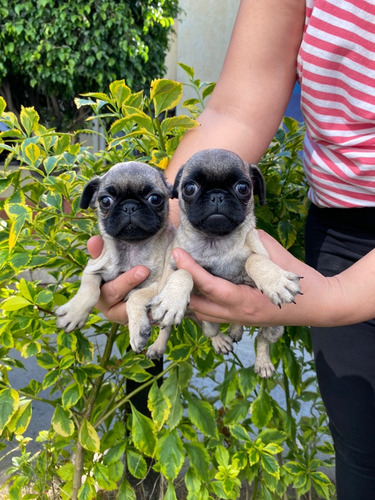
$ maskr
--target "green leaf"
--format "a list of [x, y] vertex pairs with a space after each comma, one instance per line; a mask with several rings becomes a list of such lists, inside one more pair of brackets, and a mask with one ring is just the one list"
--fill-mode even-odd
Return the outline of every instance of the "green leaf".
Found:
[[32, 132], [34, 127], [39, 121], [39, 116], [37, 112], [36, 112], [34, 108], [30, 107], [24, 108], [26, 107], [21, 106], [20, 120], [22, 125], [26, 132], [27, 136], [30, 136]]
[[287, 249], [291, 247], [295, 242], [297, 237], [297, 234], [295, 228], [291, 222], [285, 220], [281, 220], [278, 225], [277, 228], [278, 235], [283, 246]]
[[191, 67], [183, 63], [178, 63], [178, 64], [188, 75], [192, 80], [194, 77], [194, 69]]
[[110, 469], [98, 462], [95, 462], [93, 473], [94, 478], [100, 488], [106, 491], [113, 491], [118, 488], [116, 482], [111, 479], [110, 474]]
[[243, 441], [251, 443], [251, 441], [248, 430], [244, 427], [238, 424], [231, 427], [231, 434], [237, 439], [241, 441]]
[[44, 378], [42, 388], [43, 386], [43, 390], [53, 385], [57, 382], [61, 375], [59, 371], [60, 370], [54, 370], [47, 372], [47, 373]]
[[98, 453], [100, 449], [100, 440], [96, 431], [92, 424], [88, 420], [84, 418], [82, 425], [79, 431], [79, 440], [82, 446], [87, 450], [96, 453]]
[[180, 100], [182, 96], [183, 90], [182, 84], [178, 82], [162, 79], [164, 80], [153, 80], [151, 83], [150, 98], [153, 102], [155, 109], [155, 115], [158, 116], [165, 111], [169, 110], [176, 107]]
[[19, 403], [19, 395], [15, 390], [11, 389], [5, 389], [0, 392], [0, 436], [11, 419], [18, 409]]
[[70, 411], [64, 409], [59, 405], [57, 405], [53, 416], [51, 422], [52, 426], [56, 433], [64, 437], [68, 437], [72, 435], [74, 431], [74, 425], [71, 419], [71, 415]]
[[117, 500], [137, 500], [136, 495], [134, 490], [130, 484], [125, 478], [121, 484], [116, 497]]
[[57, 473], [60, 478], [64, 481], [68, 481], [72, 479], [74, 474], [74, 464], [72, 463], [66, 463], [57, 470]]
[[272, 417], [273, 412], [272, 405], [272, 399], [267, 391], [261, 388], [257, 397], [253, 402], [250, 410], [253, 424], [260, 428], [265, 427], [270, 421]]
[[173, 429], [179, 424], [183, 415], [184, 410], [181, 401], [181, 392], [178, 383], [177, 371], [175, 369], [164, 381], [161, 388], [162, 393], [167, 397], [171, 404], [171, 407], [168, 419], [167, 421], [169, 428]]
[[190, 129], [197, 127], [199, 124], [197, 121], [185, 115], [180, 115], [178, 116], [164, 119], [161, 124], [161, 129], [164, 135], [172, 133], [176, 128], [184, 130], [184, 131]]
[[126, 449], [126, 456], [128, 469], [130, 473], [133, 476], [138, 479], [142, 479], [146, 476], [148, 468], [145, 460], [143, 456], [137, 452], [130, 448]]
[[32, 406], [30, 400], [24, 400], [20, 404], [18, 409], [14, 415], [12, 416], [11, 420], [8, 425], [9, 431], [16, 434], [23, 434], [27, 429], [29, 425], [32, 415]]
[[279, 466], [277, 459], [267, 453], [261, 453], [261, 464], [263, 469], [269, 474], [278, 478], [280, 477], [280, 473]]
[[92, 477], [87, 477], [86, 479], [80, 488], [78, 492], [78, 500], [93, 500], [97, 498], [97, 493], [94, 480]]
[[177, 498], [175, 490], [173, 483], [169, 482], [168, 485], [167, 490], [163, 498], [163, 500], [177, 500]]
[[83, 363], [92, 361], [94, 351], [93, 346], [90, 342], [81, 332], [77, 331], [76, 330], [75, 334], [77, 338], [77, 357], [79, 362]]
[[25, 307], [32, 306], [34, 305], [30, 302], [30, 301], [23, 297], [19, 295], [17, 295], [9, 298], [2, 302], [1, 307], [4, 311], [16, 311]]
[[110, 92], [118, 107], [121, 107], [122, 104], [125, 103], [129, 96], [130, 96], [131, 92], [130, 88], [125, 84], [125, 80], [119, 80], [112, 82], [109, 86]]
[[168, 418], [170, 413], [171, 407], [171, 403], [167, 397], [163, 393], [159, 388], [155, 380], [151, 388], [148, 397], [148, 407], [151, 413], [152, 418], [156, 426], [157, 430], [160, 430]]
[[83, 389], [80, 385], [75, 382], [73, 382], [73, 383], [66, 387], [62, 395], [62, 405], [64, 409], [68, 409], [76, 405], [83, 395]]
[[194, 469], [199, 477], [205, 482], [209, 482], [209, 476], [210, 456], [206, 448], [200, 443], [189, 442], [185, 442], [184, 445], [185, 449], [186, 449], [190, 464]]
[[231, 369], [225, 373], [224, 379], [220, 387], [220, 398], [225, 408], [230, 402], [234, 400], [236, 394], [237, 388], [237, 384], [238, 380], [237, 377], [237, 373], [235, 365], [232, 365]]
[[10, 349], [14, 347], [14, 340], [12, 334], [9, 330], [4, 330], [0, 335], [0, 345], [5, 348], [8, 349]]
[[41, 352], [41, 345], [37, 342], [27, 342], [29, 343], [25, 343], [22, 347], [21, 353], [22, 357], [27, 358], [35, 356]]
[[184, 462], [184, 451], [182, 442], [176, 429], [171, 430], [173, 431], [167, 431], [157, 442], [157, 447], [156, 449], [157, 457], [160, 463], [160, 470], [169, 481], [176, 479]]
[[236, 399], [230, 403], [227, 411], [224, 417], [224, 425], [230, 426], [243, 420], [248, 416], [250, 404], [247, 400], [238, 400]]
[[126, 442], [122, 442], [118, 443], [110, 448], [103, 458], [103, 464], [107, 466], [107, 465], [111, 465], [122, 459], [124, 455], [126, 447]]
[[285, 345], [282, 353], [283, 367], [287, 376], [295, 389], [299, 392], [301, 381], [301, 368], [300, 364], [297, 360], [294, 351]]
[[151, 457], [154, 455], [156, 447], [156, 440], [155, 433], [156, 429], [152, 420], [141, 413], [131, 403], [132, 419], [132, 436], [134, 444], [138, 450], [146, 455]]
[[185, 392], [185, 397], [188, 403], [188, 411], [189, 417], [193, 424], [206, 436], [214, 437], [214, 438], [218, 437], [217, 425], [216, 421], [215, 414], [213, 407], [207, 402], [199, 399]]
[[279, 444], [284, 442], [287, 436], [288, 435], [284, 432], [277, 429], [270, 428], [266, 428], [259, 433], [257, 439], [259, 439], [264, 443], [275, 443]]
[[0, 96], [0, 114], [1, 116], [4, 111], [5, 111], [6, 107], [6, 102], [3, 97]]
[[331, 497], [330, 492], [330, 488], [332, 485], [331, 481], [329, 479], [325, 474], [320, 471], [315, 471], [311, 473], [311, 477], [312, 483], [315, 489], [319, 496], [319, 497], [323, 498], [327, 500], [330, 500]]
[[238, 378], [238, 385], [242, 395], [246, 398], [248, 398], [255, 388], [257, 384], [257, 377], [254, 371], [248, 368], [242, 368], [237, 372]]
[[41, 150], [36, 144], [32, 143], [29, 143], [25, 148], [25, 155], [28, 159], [30, 163], [29, 164], [33, 166], [38, 166], [38, 161], [40, 158], [41, 154]]

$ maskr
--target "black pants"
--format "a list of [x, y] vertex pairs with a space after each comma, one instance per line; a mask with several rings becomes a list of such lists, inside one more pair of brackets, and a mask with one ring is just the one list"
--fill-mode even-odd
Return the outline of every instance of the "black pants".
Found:
[[[336, 453], [336, 483], [338, 500], [375, 500], [375, 320], [344, 327], [324, 328], [311, 328], [318, 380], [323, 400], [327, 410]], [[375, 208], [338, 209], [322, 208], [311, 206], [306, 225], [306, 262], [326, 276], [335, 275], [352, 264], [375, 247]]]

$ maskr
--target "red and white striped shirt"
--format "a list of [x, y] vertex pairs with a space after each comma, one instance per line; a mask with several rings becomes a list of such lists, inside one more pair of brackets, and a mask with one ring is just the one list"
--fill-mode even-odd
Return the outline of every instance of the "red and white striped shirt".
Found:
[[301, 86], [301, 104], [307, 128], [304, 151], [305, 170], [310, 186], [309, 197], [317, 205], [323, 207], [354, 207], [375, 206], [375, 0], [306, 0], [306, 20], [305, 31], [298, 58], [298, 73]]

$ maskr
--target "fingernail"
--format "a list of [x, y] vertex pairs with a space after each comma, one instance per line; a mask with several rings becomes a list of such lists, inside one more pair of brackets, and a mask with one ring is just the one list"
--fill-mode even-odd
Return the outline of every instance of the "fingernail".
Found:
[[178, 263], [179, 258], [178, 251], [175, 250], [175, 248], [172, 252], [172, 256], [175, 262]]
[[137, 280], [144, 280], [148, 275], [148, 274], [147, 270], [141, 269], [136, 269], [134, 273], [134, 278]]

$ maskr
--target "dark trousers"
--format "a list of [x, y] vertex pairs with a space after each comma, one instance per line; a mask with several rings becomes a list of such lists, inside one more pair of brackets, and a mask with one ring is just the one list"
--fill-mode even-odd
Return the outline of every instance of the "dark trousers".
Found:
[[[375, 319], [364, 323], [341, 327], [311, 329], [318, 380], [321, 393], [329, 418], [329, 422], [336, 453], [336, 483], [338, 500], [375, 500]], [[348, 267], [375, 247], [375, 208], [337, 209], [311, 206], [306, 225], [306, 262], [326, 276], [333, 276]], [[375, 304], [375, 296], [367, 298]]]

